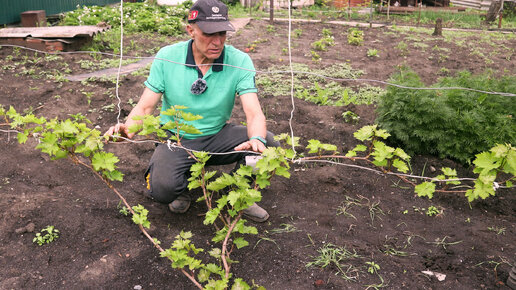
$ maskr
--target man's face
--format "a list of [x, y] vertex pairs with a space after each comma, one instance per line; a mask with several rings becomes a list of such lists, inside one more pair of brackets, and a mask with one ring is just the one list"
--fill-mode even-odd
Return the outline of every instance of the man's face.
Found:
[[187, 30], [191, 36], [194, 41], [192, 47], [194, 54], [207, 59], [213, 61], [218, 58], [221, 54], [223, 49], [226, 38], [226, 33], [225, 31], [212, 34], [203, 33], [197, 25], [193, 24], [187, 26]]

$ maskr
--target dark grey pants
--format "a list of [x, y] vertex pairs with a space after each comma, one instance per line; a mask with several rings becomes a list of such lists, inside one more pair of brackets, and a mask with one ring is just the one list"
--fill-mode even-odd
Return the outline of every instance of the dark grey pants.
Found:
[[[167, 144], [160, 144], [156, 148], [151, 159], [146, 175], [150, 189], [149, 192], [151, 197], [157, 201], [163, 203], [169, 203], [173, 201], [180, 195], [187, 190], [188, 180], [190, 176], [190, 168], [195, 162], [184, 149], [175, 148], [169, 149]], [[186, 139], [180, 140], [183, 146], [190, 149], [209, 152], [220, 153], [233, 151], [236, 146], [248, 140], [247, 129], [245, 126], [226, 124], [220, 132], [214, 135], [192, 139]], [[242, 162], [246, 155], [251, 153], [239, 153], [241, 154], [212, 155], [206, 165], [223, 165], [238, 162]], [[268, 146], [279, 146], [279, 142], [275, 141], [272, 133], [267, 132], [266, 140]]]

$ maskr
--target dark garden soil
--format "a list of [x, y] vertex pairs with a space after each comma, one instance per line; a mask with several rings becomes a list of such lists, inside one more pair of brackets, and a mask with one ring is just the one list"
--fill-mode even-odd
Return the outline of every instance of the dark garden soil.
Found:
[[[233, 252], [232, 259], [240, 261], [232, 267], [235, 276], [270, 289], [362, 289], [383, 283], [387, 289], [487, 289], [504, 288], [512, 264], [516, 264], [516, 195], [514, 189], [499, 189], [496, 196], [469, 204], [463, 195], [438, 194], [431, 200], [416, 197], [411, 187], [393, 176], [385, 176], [361, 169], [320, 164], [300, 165], [292, 165], [291, 179], [277, 177], [264, 192], [261, 204], [272, 215], [267, 223], [256, 224], [260, 234], [246, 237], [251, 245]], [[139, 289], [194, 289], [193, 284], [163, 258], [129, 218], [119, 213], [117, 196], [88, 170], [67, 160], [52, 161], [36, 149], [33, 138], [24, 145], [18, 145], [15, 134], [0, 133], [0, 289]], [[364, 78], [387, 81], [400, 64], [412, 67], [429, 86], [441, 76], [467, 70], [478, 74], [490, 68], [496, 73], [516, 74], [516, 37], [508, 35], [485, 41], [485, 33], [472, 34], [453, 41], [431, 36], [431, 32], [405, 31], [364, 28], [365, 40], [361, 47], [347, 44], [347, 27], [318, 24], [295, 24], [293, 29], [302, 29], [302, 36], [293, 39], [293, 61], [317, 68], [344, 62], [365, 72]], [[67, 118], [69, 114], [84, 113], [102, 132], [116, 122], [117, 110], [113, 105], [114, 84], [110, 79], [86, 82], [57, 82], [48, 79], [40, 72], [76, 74], [88, 72], [77, 63], [80, 59], [96, 61], [91, 55], [63, 55], [59, 61], [37, 60], [33, 53], [4, 47], [0, 51], [0, 104], [14, 107], [19, 111], [32, 110], [39, 116]], [[214, 230], [202, 224], [205, 204], [196, 202], [186, 214], [172, 214], [166, 205], [153, 202], [143, 196], [144, 186], [143, 175], [155, 145], [148, 144], [109, 144], [106, 148], [120, 157], [119, 167], [125, 175], [124, 183], [115, 182], [115, 186], [132, 205], [142, 204], [149, 210], [150, 232], [166, 249], [181, 230], [192, 231], [195, 244], [206, 251], [218, 245], [210, 241]], [[345, 152], [357, 144], [352, 133], [375, 120], [375, 105], [350, 105], [346, 107], [324, 107], [296, 99], [292, 130], [304, 146], [312, 138], [339, 146], [339, 152]], [[258, 70], [267, 70], [270, 66], [289, 63], [282, 49], [287, 47], [287, 24], [278, 24], [268, 32], [267, 22], [253, 21], [228, 42], [242, 50], [256, 39], [263, 39], [251, 54]], [[290, 96], [260, 98], [270, 130], [277, 133], [290, 133], [288, 121], [292, 106]], [[358, 256], [341, 262], [341, 270], [355, 281], [346, 280], [335, 265], [306, 267], [319, 255], [318, 250], [334, 245], [355, 252]], [[451, 161], [429, 156], [414, 156], [411, 163], [414, 174], [436, 175], [432, 170], [446, 166], [457, 168], [461, 177], [473, 176], [469, 169]], [[131, 111], [130, 99], [137, 101], [145, 79], [143, 75], [125, 75], [121, 81], [122, 119]], [[323, 28], [332, 29], [336, 45], [321, 53], [321, 63], [311, 61], [310, 44], [319, 39]], [[60, 237], [53, 243], [42, 246], [32, 243], [35, 233], [50, 224], [60, 230]], [[143, 37], [132, 40], [141, 47], [164, 46], [157, 39]], [[361, 116], [357, 125], [342, 122], [341, 113], [350, 110]], [[245, 120], [238, 102], [233, 117], [235, 124]], [[441, 215], [429, 216], [424, 213], [431, 205], [443, 211]], [[427, 270], [447, 275], [443, 281], [421, 272]], [[368, 261], [379, 265], [378, 274], [368, 274]], [[369, 48], [377, 48], [380, 57], [368, 58], [366, 54]], [[89, 103], [84, 92], [92, 92]], [[402, 42], [408, 45], [406, 51], [398, 44]]]

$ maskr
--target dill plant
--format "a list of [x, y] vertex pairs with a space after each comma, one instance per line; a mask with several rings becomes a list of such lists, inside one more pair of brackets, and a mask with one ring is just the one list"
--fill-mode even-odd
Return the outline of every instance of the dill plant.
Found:
[[[453, 90], [418, 90], [389, 87], [385, 95], [380, 98], [377, 111], [378, 115], [377, 121], [382, 128], [390, 132], [396, 141], [411, 153], [437, 155], [442, 158], [448, 157], [467, 164], [480, 152], [488, 150], [497, 144], [516, 144], [516, 121], [513, 116], [516, 111], [516, 103], [514, 97], [481, 93], [457, 89]], [[516, 92], [516, 76], [497, 76], [488, 72], [481, 75], [473, 75], [469, 72], [461, 72], [455, 77], [442, 78], [434, 87], [459, 87], [475, 89], [484, 91], [511, 92]], [[391, 81], [404, 86], [413, 87], [426, 87], [417, 74], [408, 68], [403, 68], [392, 77]]]

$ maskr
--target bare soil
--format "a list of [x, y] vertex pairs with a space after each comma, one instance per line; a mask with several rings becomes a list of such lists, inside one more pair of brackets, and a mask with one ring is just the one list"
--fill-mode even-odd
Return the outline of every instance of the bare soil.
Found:
[[[318, 164], [314, 165], [293, 165], [291, 179], [275, 178], [270, 188], [264, 190], [261, 205], [272, 215], [268, 222], [256, 225], [259, 235], [246, 237], [251, 245], [234, 252], [234, 275], [270, 289], [361, 289], [382, 283], [387, 289], [504, 289], [510, 268], [516, 263], [516, 197], [514, 189], [499, 189], [496, 196], [469, 204], [464, 196], [438, 193], [431, 201], [417, 197], [409, 186], [391, 176], [384, 176], [361, 169]], [[26, 145], [19, 145], [14, 134], [1, 133], [0, 214], [0, 289], [138, 289], [194, 289], [193, 284], [177, 270], [173, 270], [130, 220], [119, 213], [117, 197], [89, 171], [66, 160], [52, 161], [34, 148], [36, 141], [30, 139]], [[348, 62], [353, 68], [363, 70], [366, 78], [386, 81], [399, 65], [408, 65], [418, 73], [426, 84], [432, 84], [441, 76], [467, 70], [477, 73], [490, 69], [497, 73], [516, 73], [515, 35], [486, 36], [485, 32], [468, 34], [445, 32], [445, 38], [431, 37], [431, 31], [403, 31], [386, 28], [365, 29], [363, 46], [352, 46], [347, 43], [347, 27], [321, 24], [294, 24], [292, 29], [302, 29], [301, 37], [292, 38], [293, 61], [318, 68], [341, 62]], [[65, 55], [54, 61], [39, 59], [31, 52], [4, 47], [0, 51], [0, 104], [15, 107], [18, 111], [31, 110], [40, 116], [66, 118], [69, 114], [84, 113], [102, 132], [117, 121], [117, 109], [113, 105], [114, 83], [110, 80], [96, 80], [88, 82], [56, 82], [45, 77], [44, 72], [78, 74], [92, 71], [80, 66], [79, 60], [98, 61], [90, 55]], [[166, 248], [181, 230], [192, 231], [196, 245], [207, 250], [219, 246], [210, 241], [215, 230], [203, 225], [204, 203], [196, 203], [186, 214], [172, 214], [166, 206], [144, 198], [144, 172], [154, 148], [153, 144], [117, 144], [107, 148], [121, 158], [120, 168], [125, 175], [124, 182], [114, 184], [132, 205], [142, 204], [150, 211], [151, 232]], [[295, 99], [293, 130], [304, 145], [312, 138], [339, 146], [339, 151], [344, 152], [356, 144], [352, 133], [375, 120], [375, 105], [350, 105], [346, 107], [325, 107]], [[242, 50], [255, 40], [262, 39], [251, 54], [258, 70], [266, 70], [273, 65], [288, 64], [283, 48], [287, 47], [287, 23], [278, 23], [271, 30], [266, 22], [254, 20], [228, 42]], [[288, 121], [292, 107], [290, 95], [261, 98], [270, 131], [280, 134], [290, 132]], [[306, 266], [319, 255], [318, 250], [331, 244], [355, 252], [359, 257], [341, 261], [341, 268], [356, 281], [345, 280], [333, 263], [324, 268]], [[412, 169], [415, 174], [435, 175], [432, 169], [446, 166], [457, 168], [460, 177], [473, 176], [470, 169], [453, 162], [429, 156], [413, 156]], [[120, 92], [122, 100], [122, 119], [127, 116], [142, 90], [145, 76], [130, 74], [122, 77]], [[331, 29], [336, 45], [320, 53], [322, 60], [314, 63], [310, 56], [311, 43], [321, 38], [322, 28]], [[36, 232], [50, 224], [60, 230], [60, 238], [51, 244], [40, 246], [32, 242]], [[133, 37], [133, 45], [146, 48], [168, 45], [157, 38]], [[359, 124], [346, 124], [340, 115], [349, 109], [360, 116]], [[232, 116], [235, 124], [245, 120], [238, 103]], [[443, 210], [442, 214], [430, 217], [424, 213], [431, 205]], [[421, 272], [426, 270], [446, 274], [443, 282]], [[368, 261], [379, 265], [378, 275], [368, 273]], [[378, 49], [380, 57], [366, 57], [369, 48]], [[341, 210], [351, 199], [358, 202], [345, 213]]]

